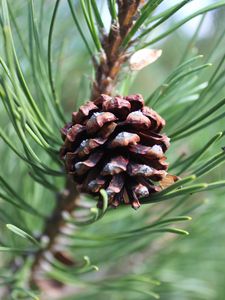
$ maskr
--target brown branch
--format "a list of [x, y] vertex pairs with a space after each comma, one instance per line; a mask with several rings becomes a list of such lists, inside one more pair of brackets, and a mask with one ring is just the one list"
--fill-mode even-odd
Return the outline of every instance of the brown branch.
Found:
[[118, 21], [112, 23], [109, 34], [104, 36], [102, 42], [102, 46], [103, 50], [100, 56], [100, 60], [99, 64], [96, 69], [96, 78], [93, 84], [92, 93], [92, 99], [97, 98], [101, 93], [111, 95], [115, 86], [117, 78], [122, 66], [127, 60], [127, 55], [126, 50], [121, 47], [123, 39], [128, 33], [133, 26], [133, 22], [138, 10], [141, 0], [118, 0]]
[[32, 266], [31, 279], [31, 283], [37, 285], [36, 274], [40, 267], [41, 263], [44, 259], [45, 253], [49, 251], [52, 251], [56, 243], [56, 240], [62, 228], [66, 225], [66, 221], [63, 218], [63, 212], [71, 213], [75, 209], [79, 195], [75, 188], [74, 181], [73, 183], [72, 178], [68, 177], [66, 183], [64, 191], [57, 196], [57, 202], [54, 210], [50, 218], [46, 221], [44, 229], [40, 237], [47, 237], [48, 241], [47, 246], [41, 249], [36, 253], [34, 261]]

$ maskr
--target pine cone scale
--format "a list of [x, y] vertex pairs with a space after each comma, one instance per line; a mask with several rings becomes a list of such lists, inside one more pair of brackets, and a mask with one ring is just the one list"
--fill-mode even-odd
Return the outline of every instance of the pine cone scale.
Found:
[[108, 148], [127, 147], [125, 146], [134, 145], [140, 141], [140, 137], [137, 134], [133, 133], [126, 132], [122, 131], [109, 143]]
[[87, 133], [90, 134], [96, 133], [97, 131], [103, 127], [103, 125], [104, 125], [110, 122], [115, 121], [117, 120], [116, 116], [112, 113], [108, 112], [103, 112], [99, 113], [94, 113], [88, 121], [87, 120], [86, 127]]
[[113, 200], [116, 194], [120, 193], [124, 185], [125, 181], [123, 175], [123, 174], [119, 173], [121, 174], [115, 174], [117, 175], [113, 176], [110, 182], [108, 187], [107, 187], [106, 191], [108, 195], [110, 200]]
[[110, 175], [114, 175], [123, 172], [125, 172], [127, 168], [128, 162], [129, 162], [128, 159], [127, 159], [122, 156], [118, 156], [113, 158], [105, 165], [105, 166], [100, 174], [104, 176]]
[[103, 155], [103, 152], [96, 152], [92, 154], [91, 154], [88, 159], [84, 161], [80, 161], [76, 163], [75, 162], [74, 168], [75, 166], [75, 172], [79, 175], [83, 175], [90, 169], [96, 166], [98, 162], [99, 162]]

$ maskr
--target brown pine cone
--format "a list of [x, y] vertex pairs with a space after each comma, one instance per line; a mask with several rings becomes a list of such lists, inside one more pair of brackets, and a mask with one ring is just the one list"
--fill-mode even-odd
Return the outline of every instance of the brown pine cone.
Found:
[[67, 172], [72, 175], [80, 191], [97, 196], [101, 188], [105, 189], [108, 195], [110, 204], [115, 207], [121, 204], [131, 204], [136, 210], [140, 205], [139, 200], [162, 189], [156, 183], [166, 177], [168, 165], [165, 161], [164, 153], [169, 147], [169, 138], [165, 135], [159, 133], [166, 123], [155, 111], [144, 105], [143, 97], [140, 94], [123, 97], [119, 96], [111, 97], [103, 94], [93, 102], [87, 102], [79, 108], [79, 111], [72, 114], [72, 122], [67, 124], [61, 131], [64, 144], [60, 150], [61, 158], [64, 160]]

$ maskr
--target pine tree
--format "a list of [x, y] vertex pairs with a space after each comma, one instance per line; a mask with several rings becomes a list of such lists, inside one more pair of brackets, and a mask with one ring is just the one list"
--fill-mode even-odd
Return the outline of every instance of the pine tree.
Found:
[[[211, 220], [217, 220], [212, 210], [200, 212], [204, 199], [204, 195], [214, 200], [215, 206], [224, 192], [225, 182], [221, 168], [217, 169], [225, 160], [223, 143], [224, 91], [225, 74], [223, 69], [225, 57], [222, 44], [225, 32], [218, 19], [213, 37], [204, 57], [197, 52], [198, 35], [205, 22], [207, 13], [223, 14], [225, 1], [216, 1], [193, 12], [179, 21], [174, 21], [173, 16], [190, 4], [188, 0], [180, 1], [165, 9], [163, 0], [73, 1], [25, 1], [1, 0], [1, 39], [0, 72], [1, 124], [0, 131], [1, 141], [0, 208], [1, 236], [0, 241], [0, 299], [84, 299], [151, 299], [215, 299], [224, 296], [205, 286], [190, 292], [188, 285], [178, 285], [179, 275], [175, 276], [172, 270], [179, 270], [180, 279], [190, 277], [188, 268], [182, 275], [180, 269], [185, 255], [174, 254], [176, 247], [182, 246], [190, 251], [192, 246], [207, 252], [207, 246], [199, 228], [205, 224], [211, 228]], [[157, 60], [163, 59], [166, 46], [179, 54], [169, 75], [162, 74], [159, 79], [144, 76], [144, 68]], [[201, 16], [200, 22], [189, 41], [176, 36], [176, 31], [195, 16]], [[196, 240], [187, 239], [188, 231], [184, 228], [178, 228], [176, 222], [191, 221], [190, 215], [196, 217], [203, 215], [200, 226], [189, 225]], [[98, 153], [95, 148], [84, 143], [90, 138], [94, 140], [105, 139]], [[110, 140], [109, 136], [117, 126], [123, 127]], [[138, 81], [147, 81], [144, 90], [139, 90]], [[164, 154], [169, 145], [168, 135], [171, 140], [166, 163]], [[81, 127], [89, 133], [79, 138]], [[159, 74], [157, 61], [154, 67], [155, 75]], [[124, 183], [126, 191], [118, 197]], [[212, 239], [211, 251], [217, 251]], [[87, 161], [80, 152], [90, 155]], [[94, 180], [95, 185], [88, 189], [88, 184]], [[162, 77], [165, 81], [155, 87]], [[133, 210], [126, 204], [130, 204], [138, 210]], [[121, 152], [115, 149], [118, 145], [122, 148]], [[116, 152], [119, 159], [112, 160]], [[91, 177], [89, 169], [95, 170]], [[100, 167], [95, 167], [102, 158]]]

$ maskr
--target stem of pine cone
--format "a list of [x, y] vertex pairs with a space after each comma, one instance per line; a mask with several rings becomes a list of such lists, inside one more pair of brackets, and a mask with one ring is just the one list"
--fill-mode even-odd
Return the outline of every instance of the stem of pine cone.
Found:
[[93, 84], [92, 93], [92, 100], [96, 99], [100, 94], [104, 94], [111, 95], [114, 89], [120, 71], [122, 66], [126, 61], [128, 57], [126, 50], [121, 47], [124, 38], [133, 26], [134, 19], [137, 14], [138, 8], [140, 4], [141, 0], [133, 0], [129, 1], [123, 0], [118, 0], [118, 20], [112, 20], [111, 26], [109, 34], [102, 37], [102, 51], [100, 54], [100, 59], [99, 63], [96, 67], [96, 71], [95, 80]]
[[[126, 62], [128, 56], [125, 50], [121, 48], [123, 40], [132, 27], [134, 18], [136, 16], [141, 0], [117, 0], [118, 8], [118, 20], [114, 20], [111, 25], [110, 31], [108, 35], [104, 35], [102, 39], [102, 51], [100, 54], [100, 59], [99, 64], [95, 65], [96, 74], [92, 89], [92, 99], [96, 98], [101, 94], [111, 95], [115, 86], [121, 66]], [[50, 218], [46, 221], [42, 235], [42, 237], [47, 237], [48, 241], [46, 247], [39, 250], [35, 256], [34, 261], [32, 266], [31, 279], [32, 284], [38, 285], [38, 281], [36, 277], [36, 274], [40, 268], [41, 263], [44, 259], [46, 252], [52, 252], [57, 244], [57, 238], [61, 230], [66, 224], [63, 218], [63, 212], [72, 213], [76, 207], [77, 200], [79, 199], [79, 195], [75, 188], [73, 183], [70, 178], [67, 178], [65, 188], [63, 192], [55, 198], [57, 199], [56, 206]]]

